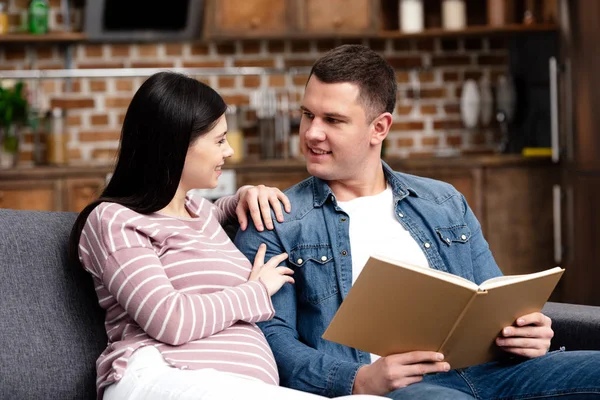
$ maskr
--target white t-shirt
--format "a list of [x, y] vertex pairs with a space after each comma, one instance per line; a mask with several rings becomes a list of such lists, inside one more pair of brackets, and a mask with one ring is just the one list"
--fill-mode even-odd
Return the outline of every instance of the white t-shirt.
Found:
[[[352, 261], [352, 283], [354, 283], [371, 255], [380, 255], [405, 262], [416, 266], [429, 267], [429, 263], [419, 245], [396, 218], [392, 191], [389, 185], [384, 191], [376, 195], [361, 197], [346, 202], [338, 201], [338, 205], [348, 214], [350, 223], [349, 230]], [[371, 353], [371, 363], [380, 357]]]

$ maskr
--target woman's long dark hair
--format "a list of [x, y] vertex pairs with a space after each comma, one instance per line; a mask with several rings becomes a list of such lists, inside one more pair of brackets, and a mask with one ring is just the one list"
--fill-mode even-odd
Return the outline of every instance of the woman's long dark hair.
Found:
[[69, 252], [70, 260], [73, 265], [79, 265], [78, 248], [81, 233], [89, 215], [100, 202], [111, 202], [120, 204], [142, 214], [152, 213], [166, 207], [174, 197], [179, 184], [188, 148], [197, 138], [211, 130], [226, 111], [227, 105], [216, 91], [195, 79], [174, 72], [160, 72], [149, 77], [141, 86], [133, 97], [126, 113], [122, 128], [118, 159], [112, 177], [98, 199], [86, 206], [79, 215], [72, 229], [69, 242]]

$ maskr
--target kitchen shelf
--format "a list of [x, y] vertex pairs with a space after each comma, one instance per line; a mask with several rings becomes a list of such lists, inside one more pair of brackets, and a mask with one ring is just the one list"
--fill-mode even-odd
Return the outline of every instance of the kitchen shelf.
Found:
[[[497, 36], [522, 33], [557, 31], [559, 27], [555, 24], [534, 24], [528, 25], [516, 24], [501, 26], [471, 26], [461, 30], [447, 30], [440, 28], [432, 28], [416, 33], [404, 33], [394, 30], [385, 30], [377, 32], [365, 33], [339, 32], [308, 33], [296, 32], [279, 35], [260, 34], [249, 32], [234, 35], [228, 34], [211, 35], [205, 38], [204, 41], [211, 40], [221, 41], [226, 40], [255, 39], [318, 39], [339, 38], [343, 39], [362, 38], [380, 38], [403, 39], [435, 37], [486, 36]], [[0, 44], [13, 43], [73, 43], [87, 41], [87, 34], [79, 32], [56, 32], [41, 35], [25, 33], [15, 33], [0, 35]]]
[[42, 34], [18, 33], [12, 33], [0, 35], [0, 44], [15, 43], [71, 43], [84, 41], [87, 37], [84, 33], [76, 32], [50, 32], [52, 33]]
[[242, 34], [224, 33], [209, 33], [201, 41], [222, 41], [252, 39], [304, 40], [317, 39], [374, 39], [378, 38], [387, 39], [401, 39], [424, 38], [449, 37], [480, 36], [502, 36], [522, 33], [541, 32], [549, 32], [558, 31], [558, 25], [550, 23], [527, 24], [510, 24], [502, 26], [494, 26], [482, 25], [470, 26], [464, 29], [458, 30], [449, 30], [441, 28], [430, 28], [417, 33], [405, 33], [395, 30], [384, 30], [376, 32], [362, 32], [358, 33], [341, 31], [321, 32], [313, 32], [309, 33], [301, 32], [290, 32], [283, 34], [272, 34], [247, 31]]
[[418, 33], [404, 33], [396, 31], [380, 31], [375, 37], [388, 38], [409, 38], [432, 37], [445, 37], [468, 36], [476, 36], [503, 35], [534, 32], [545, 32], [558, 31], [558, 26], [555, 24], [533, 24], [529, 25], [519, 24], [512, 24], [501, 26], [490, 26], [486, 25], [474, 26], [470, 26], [461, 30], [448, 30], [441, 28], [431, 28]]

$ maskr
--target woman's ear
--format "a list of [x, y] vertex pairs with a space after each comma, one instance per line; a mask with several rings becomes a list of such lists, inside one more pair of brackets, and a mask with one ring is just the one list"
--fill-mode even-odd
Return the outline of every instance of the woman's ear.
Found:
[[392, 124], [392, 115], [388, 112], [384, 112], [374, 119], [372, 123], [371, 145], [378, 145], [382, 143], [385, 138], [386, 138]]

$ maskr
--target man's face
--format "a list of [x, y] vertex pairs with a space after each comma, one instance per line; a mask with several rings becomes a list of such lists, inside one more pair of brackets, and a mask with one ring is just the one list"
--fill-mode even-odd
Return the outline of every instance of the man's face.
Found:
[[374, 155], [379, 159], [379, 154], [373, 151], [371, 143], [372, 128], [370, 121], [366, 121], [365, 111], [358, 101], [359, 89], [357, 85], [350, 83], [336, 83], [330, 84], [319, 81], [317, 77], [312, 76], [307, 84], [302, 102], [302, 116], [299, 133], [301, 150], [306, 158], [307, 171], [312, 175], [328, 181], [343, 181], [359, 179], [368, 158]]

